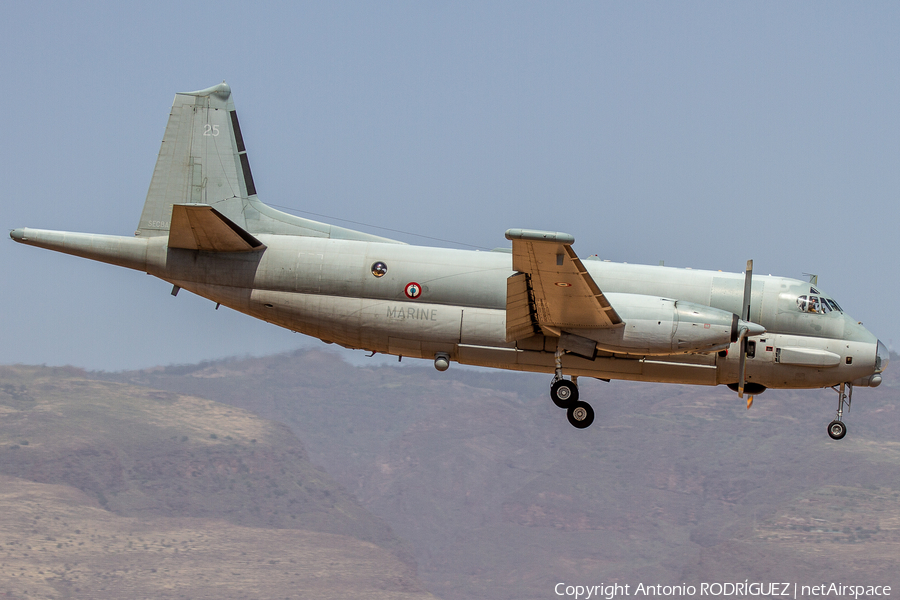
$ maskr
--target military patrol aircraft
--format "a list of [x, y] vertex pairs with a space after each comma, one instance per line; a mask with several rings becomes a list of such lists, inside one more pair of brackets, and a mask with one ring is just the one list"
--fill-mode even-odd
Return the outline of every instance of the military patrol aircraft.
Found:
[[750, 400], [768, 388], [833, 388], [838, 394], [837, 416], [826, 429], [834, 440], [844, 437], [843, 409], [851, 403], [853, 387], [878, 385], [889, 358], [886, 347], [817, 286], [796, 279], [752, 275], [752, 260], [743, 275], [578, 259], [572, 235], [512, 228], [505, 233], [513, 248], [482, 252], [416, 246], [291, 215], [269, 207], [258, 198], [229, 85], [223, 83], [204, 90], [176, 94], [143, 210], [134, 238], [22, 228], [10, 232], [15, 241], [146, 272], [173, 284], [173, 296], [182, 288], [253, 317], [348, 348], [432, 360], [440, 372], [452, 362], [515, 370], [553, 373], [550, 396], [577, 429], [588, 427], [595, 417], [591, 405], [579, 399], [578, 377], [710, 385], [725, 384]]

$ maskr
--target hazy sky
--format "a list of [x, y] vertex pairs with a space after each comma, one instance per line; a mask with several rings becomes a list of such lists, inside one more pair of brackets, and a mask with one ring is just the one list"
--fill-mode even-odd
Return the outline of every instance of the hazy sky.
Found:
[[[900, 342], [900, 322], [896, 317], [900, 170], [900, 4], [893, 2], [842, 3], [382, 2], [217, 2], [7, 3], [1, 25], [3, 219], [8, 229], [22, 226], [130, 235], [137, 224], [174, 94], [227, 81], [232, 87], [260, 198], [271, 204], [334, 217], [332, 222], [411, 242], [441, 245], [412, 233], [490, 249], [507, 244], [502, 233], [513, 226], [574, 233], [578, 254], [636, 263], [741, 271], [751, 257], [758, 272], [797, 277], [808, 271], [856, 318], [891, 346]], [[1, 244], [3, 339], [0, 362], [67, 364], [109, 370], [278, 351], [318, 342], [235, 313], [185, 292], [173, 299], [169, 285], [146, 275], [7, 241]]]

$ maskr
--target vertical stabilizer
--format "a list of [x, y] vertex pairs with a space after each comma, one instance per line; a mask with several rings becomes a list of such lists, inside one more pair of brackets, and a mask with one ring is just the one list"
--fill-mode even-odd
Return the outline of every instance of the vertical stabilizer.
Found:
[[169, 234], [174, 204], [198, 204], [209, 205], [239, 227], [253, 234], [281, 234], [388, 242], [393, 240], [317, 222], [281, 212], [262, 203], [258, 198], [230, 88], [224, 81], [218, 85], [199, 91], [176, 94], [139, 224], [135, 235], [141, 237], [165, 236]]
[[224, 83], [200, 91], [176, 94], [173, 104], [153, 176], [136, 235], [145, 237], [168, 234], [174, 204], [209, 204], [240, 225], [245, 226], [243, 208], [250, 196], [256, 193], [229, 86]]

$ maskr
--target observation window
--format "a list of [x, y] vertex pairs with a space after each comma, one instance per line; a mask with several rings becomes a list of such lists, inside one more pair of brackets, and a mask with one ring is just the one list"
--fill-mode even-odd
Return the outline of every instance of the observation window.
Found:
[[379, 278], [384, 276], [387, 272], [387, 265], [383, 262], [374, 262], [371, 268], [372, 273], [375, 277]]

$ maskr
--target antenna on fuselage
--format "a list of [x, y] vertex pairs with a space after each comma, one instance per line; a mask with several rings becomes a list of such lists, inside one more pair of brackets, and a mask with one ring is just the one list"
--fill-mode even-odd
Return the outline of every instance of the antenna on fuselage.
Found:
[[818, 277], [816, 274], [806, 273], [804, 271], [803, 275], [809, 277], [809, 283], [813, 285], [818, 285], [817, 281]]

